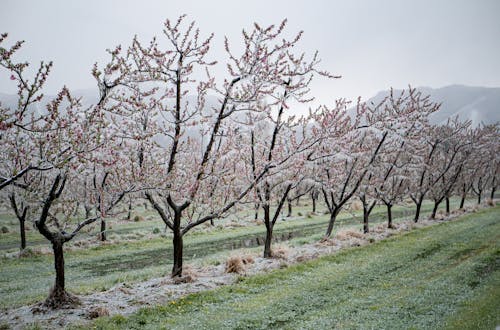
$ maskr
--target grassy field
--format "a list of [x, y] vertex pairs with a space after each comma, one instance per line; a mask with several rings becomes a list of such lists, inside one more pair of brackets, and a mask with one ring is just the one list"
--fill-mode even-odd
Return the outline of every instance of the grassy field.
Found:
[[458, 220], [420, 229], [360, 248], [349, 249], [337, 254], [262, 275], [244, 278], [237, 284], [197, 294], [193, 294], [164, 306], [144, 309], [128, 317], [116, 316], [97, 320], [94, 326], [99, 329], [249, 329], [275, 328], [284, 329], [458, 329], [494, 329], [500, 321], [500, 206], [464, 216]]
[[[138, 217], [141, 221], [128, 221], [117, 219], [108, 219], [107, 236], [110, 241], [138, 241], [151, 236], [171, 238], [171, 231], [165, 231], [165, 226], [156, 213], [150, 209], [145, 209], [141, 206], [137, 206], [132, 213], [132, 219]], [[19, 225], [17, 220], [10, 210], [0, 210], [0, 227], [7, 227], [8, 233], [0, 233], [0, 253], [19, 251]], [[215, 226], [201, 226], [191, 230], [190, 235], [196, 234], [201, 232], [226, 230], [235, 224], [245, 227], [255, 225], [253, 221], [253, 211], [240, 211], [225, 218], [216, 220]], [[317, 215], [311, 215], [311, 207], [307, 201], [300, 206], [293, 206], [294, 216], [290, 218], [281, 215], [281, 220], [290, 221], [313, 218], [324, 224], [328, 217], [317, 217], [327, 211], [322, 204], [318, 205]], [[47, 240], [36, 231], [30, 223], [26, 224], [27, 246], [36, 248], [48, 246]], [[65, 246], [75, 246], [79, 241], [97, 240], [99, 225], [97, 223], [80, 234]], [[355, 223], [363, 220], [361, 211], [347, 212], [343, 211], [339, 216], [338, 223], [346, 221]], [[415, 210], [413, 205], [396, 206], [392, 209], [396, 216], [411, 216]], [[376, 223], [386, 218], [385, 207], [375, 207], [370, 220]], [[432, 205], [428, 201], [424, 205], [425, 211], [430, 211]], [[452, 199], [453, 206], [458, 206], [458, 200]]]
[[[170, 237], [160, 234], [149, 237], [139, 238], [129, 241], [125, 240], [109, 245], [97, 245], [91, 248], [65, 251], [67, 288], [72, 292], [80, 294], [106, 290], [119, 283], [130, 283], [168, 275], [171, 267], [172, 250]], [[36, 302], [44, 299], [53, 283], [54, 279], [53, 256], [48, 254], [21, 258], [0, 258], [0, 308], [14, 307]], [[208, 232], [194, 232], [186, 236], [184, 253], [186, 262], [201, 265], [222, 263], [234, 250], [239, 250], [243, 253], [261, 253], [262, 247], [257, 244], [262, 243], [265, 235], [265, 227], [253, 225], [236, 228], [215, 228]], [[284, 239], [289, 240], [289, 244], [298, 245], [319, 240], [326, 229], [328, 217], [324, 216], [300, 217], [278, 223], [274, 233], [275, 240]], [[344, 212], [339, 218], [336, 229], [353, 228], [359, 230], [361, 219], [358, 212], [356, 216]], [[397, 218], [395, 222], [401, 221], [405, 217], [411, 216], [413, 208], [395, 207], [394, 214]], [[147, 221], [125, 225], [126, 230], [144, 231], [153, 225]], [[385, 210], [380, 208], [371, 216], [373, 224], [385, 221]], [[423, 209], [428, 213], [432, 205], [426, 204]]]
[[[139, 236], [129, 241], [125, 239], [116, 244], [106, 245], [98, 245], [91, 248], [65, 252], [67, 288], [74, 293], [81, 294], [106, 290], [119, 283], [130, 283], [168, 275], [170, 271], [172, 254], [170, 237], [162, 234], [146, 237]], [[53, 283], [54, 277], [53, 258], [50, 254], [19, 258], [0, 258], [0, 308], [8, 308], [36, 302], [44, 299]], [[265, 226], [253, 226], [234, 228], [214, 228], [207, 232], [194, 232], [186, 236], [184, 253], [186, 262], [197, 264], [216, 264], [224, 261], [230, 253], [239, 249], [243, 253], [261, 253], [262, 248], [256, 244], [262, 242], [265, 235]], [[313, 216], [312, 218], [300, 217], [277, 224], [274, 234], [275, 239], [291, 239], [288, 244], [297, 245], [317, 241], [325, 233], [328, 216]], [[336, 229], [361, 228], [359, 212], [354, 216], [345, 212], [339, 218]], [[141, 232], [150, 230], [153, 220], [113, 227], [118, 231], [123, 230]], [[395, 223], [412, 215], [414, 209], [400, 206], [394, 208]], [[379, 208], [373, 212], [371, 219], [372, 224], [385, 221], [385, 209]], [[424, 204], [424, 215], [428, 214], [431, 208], [431, 204]], [[297, 208], [296, 212], [305, 212], [304, 207]], [[0, 247], [3, 240], [3, 235], [0, 239]]]

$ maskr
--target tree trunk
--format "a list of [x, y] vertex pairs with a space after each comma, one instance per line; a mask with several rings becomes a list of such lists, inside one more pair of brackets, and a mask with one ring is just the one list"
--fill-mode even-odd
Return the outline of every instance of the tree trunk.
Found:
[[270, 211], [269, 206], [266, 206], [262, 209], [264, 209], [264, 220], [266, 228], [266, 235], [263, 258], [271, 258], [272, 256], [271, 244], [272, 242], [273, 228], [272, 223], [270, 219]]
[[102, 241], [106, 241], [107, 240], [106, 233], [106, 221], [103, 219], [101, 219], [100, 237], [101, 242]]
[[25, 249], [26, 247], [26, 238], [25, 223], [25, 219], [19, 219], [20, 227], [21, 245], [21, 251]]
[[459, 209], [463, 209], [464, 207], [465, 200], [466, 198], [466, 194], [464, 194], [466, 193], [462, 194], [460, 204]]
[[372, 201], [372, 203], [371, 204], [367, 203], [366, 199], [364, 198], [361, 199], [361, 200], [363, 204], [363, 232], [366, 233], [364, 234], [369, 233], [369, 217], [371, 213], [371, 212], [376, 204], [376, 201]]
[[54, 256], [54, 264], [56, 273], [56, 277], [54, 286], [51, 291], [47, 299], [44, 301], [43, 306], [47, 307], [51, 309], [68, 308], [72, 308], [81, 303], [78, 298], [66, 292], [65, 287], [65, 270], [64, 261], [63, 246], [64, 242], [62, 237], [57, 237], [51, 240]]
[[254, 219], [255, 221], [258, 220], [259, 215], [260, 203], [254, 203], [254, 211], [255, 211], [254, 215]]
[[369, 233], [369, 225], [368, 221], [369, 215], [368, 211], [364, 206], [363, 211], [363, 232], [366, 233], [364, 234]]
[[480, 205], [481, 203], [481, 194], [482, 196], [481, 191], [479, 191], [477, 195], [478, 195], [477, 204]]
[[391, 229], [395, 227], [393, 227], [392, 218], [392, 204], [386, 204], [387, 210], [388, 224], [388, 228]]
[[52, 243], [53, 250], [56, 275], [55, 285], [54, 286], [54, 290], [65, 291], [65, 276], [64, 272], [65, 268], [64, 264], [63, 243], [59, 240], [55, 239]]
[[494, 199], [495, 191], [496, 193], [496, 188], [494, 187], [492, 187], [490, 195], [490, 199], [492, 200]]
[[[127, 216], [127, 220], [129, 220], [130, 221], [132, 217], [131, 218], [132, 208], [132, 203], [131, 198], [129, 198], [128, 209]], [[145, 207], [146, 207], [147, 203], [144, 203]]]
[[416, 204], [416, 209], [414, 221], [416, 223], [418, 222], [420, 215], [421, 208], [422, 204], [422, 199], [421, 200], [420, 198]]
[[337, 208], [336, 208], [330, 213], [330, 217], [328, 227], [326, 232], [325, 237], [330, 237], [332, 233], [335, 221], [338, 214], [340, 210]]
[[182, 276], [183, 258], [183, 238], [181, 233], [180, 228], [174, 228], [173, 234], [174, 234], [173, 238], [174, 258], [174, 262], [171, 276], [174, 277], [178, 276]]
[[264, 258], [270, 258], [272, 257], [271, 242], [272, 244], [273, 229], [271, 223], [268, 227], [266, 224], [266, 236], [264, 250]]
[[286, 201], [288, 202], [288, 212], [287, 217], [291, 217], [292, 215], [292, 201], [290, 200]]
[[435, 218], [437, 212], [438, 206], [439, 208], [440, 201], [436, 201], [435, 200], [434, 205], [430, 218], [432, 219], [436, 219]]
[[296, 206], [300, 206], [300, 197], [298, 197], [296, 201]]
[[16, 201], [15, 196], [12, 192], [9, 196], [10, 201], [12, 209], [13, 209], [17, 219], [18, 219], [20, 227], [20, 231], [21, 245], [20, 250], [23, 251], [26, 247], [25, 221], [27, 215], [28, 209], [22, 202], [19, 209], [18, 204]]
[[448, 196], [445, 198], [446, 208], [446, 214], [449, 215], [450, 213], [450, 200]]
[[312, 197], [312, 212], [315, 213], [316, 211], [316, 199], [313, 195]]

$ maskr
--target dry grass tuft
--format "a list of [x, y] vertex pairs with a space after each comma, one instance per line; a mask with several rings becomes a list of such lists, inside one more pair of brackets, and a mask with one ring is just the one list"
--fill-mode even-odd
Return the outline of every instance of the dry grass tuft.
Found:
[[495, 204], [494, 200], [493, 200], [489, 198], [486, 200], [486, 205], [493, 207], [495, 206]]
[[341, 241], [346, 241], [351, 239], [352, 238], [362, 239], [364, 238], [364, 234], [360, 232], [358, 232], [351, 230], [347, 230], [343, 231], [339, 231], [336, 235], [335, 238]]
[[286, 260], [289, 252], [289, 248], [285, 246], [279, 246], [275, 248], [271, 251], [272, 258], [278, 259], [282, 259]]
[[256, 261], [254, 261], [254, 257], [251, 255], [245, 255], [243, 256], [242, 257], [242, 261], [244, 265], [252, 264]]
[[195, 282], [197, 278], [197, 272], [192, 266], [188, 265], [186, 265], [185, 267], [184, 265], [182, 272], [182, 276], [177, 276], [172, 278], [173, 284], [190, 283]]
[[183, 274], [182, 276], [174, 276], [176, 277], [172, 278], [172, 282], [175, 284], [191, 283], [195, 281], [196, 279], [196, 278], [192, 276], [187, 274]]
[[100, 306], [98, 307], [92, 308], [92, 309], [88, 311], [87, 316], [88, 319], [93, 319], [104, 316], [109, 316], [110, 314], [108, 309], [104, 307]]
[[243, 274], [245, 271], [245, 265], [241, 256], [232, 256], [226, 261], [225, 268], [225, 272], [228, 273], [232, 273]]
[[360, 232], [354, 231], [347, 231], [346, 234], [350, 236], [355, 238], [362, 239], [364, 238], [364, 234]]
[[18, 257], [21, 258], [29, 258], [37, 256], [43, 255], [41, 251], [39, 250], [33, 249], [29, 247], [26, 248], [19, 252]]
[[466, 209], [466, 212], [470, 212], [472, 213], [476, 212], [480, 209], [480, 205], [475, 204], [475, 205], [472, 206]]
[[442, 210], [438, 210], [436, 213], [435, 218], [432, 220], [441, 220], [445, 219], [447, 215], [446, 212], [447, 211]]
[[296, 261], [297, 262], [304, 262], [310, 260], [316, 259], [316, 258], [320, 255], [316, 252], [312, 253], [307, 253], [297, 256]]
[[316, 245], [329, 246], [336, 246], [339, 244], [336, 241], [327, 237], [323, 237]]
[[456, 209], [451, 211], [451, 215], [460, 215], [466, 212], [466, 210], [462, 208], [463, 209]]
[[336, 239], [340, 241], [344, 241], [349, 240], [349, 236], [343, 231], [338, 232], [335, 236], [335, 240]]
[[[371, 229], [372, 234], [373, 233], [379, 233], [377, 234], [385, 233], [388, 229], [386, 224], [380, 224], [375, 226]], [[394, 227], [394, 224], [393, 225]]]

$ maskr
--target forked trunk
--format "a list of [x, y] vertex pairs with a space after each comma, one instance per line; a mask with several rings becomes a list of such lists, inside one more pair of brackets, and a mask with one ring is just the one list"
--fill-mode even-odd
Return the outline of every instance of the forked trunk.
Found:
[[421, 200], [420, 198], [416, 204], [416, 210], [414, 220], [415, 223], [417, 223], [419, 219], [421, 210], [422, 203], [422, 199]]
[[373, 204], [368, 204], [365, 199], [362, 199], [363, 207], [363, 232], [366, 233], [364, 234], [369, 233], [369, 217], [376, 203], [374, 202], [371, 203]]
[[26, 247], [25, 221], [27, 216], [28, 209], [22, 202], [19, 209], [19, 207], [14, 194], [12, 193], [9, 197], [12, 209], [13, 209], [16, 216], [19, 222], [21, 243], [20, 250], [23, 251]]
[[339, 208], [335, 208], [330, 214], [330, 217], [328, 226], [327, 230], [325, 234], [325, 237], [330, 237], [332, 233], [335, 221], [336, 221], [336, 217], [340, 211]]

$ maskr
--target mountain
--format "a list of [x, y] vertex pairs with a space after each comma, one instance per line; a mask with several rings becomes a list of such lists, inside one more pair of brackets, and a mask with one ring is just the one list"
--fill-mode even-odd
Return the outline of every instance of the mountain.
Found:
[[[416, 88], [425, 95], [429, 95], [432, 101], [442, 103], [439, 111], [433, 114], [430, 119], [435, 124], [446, 122], [447, 119], [457, 115], [464, 120], [471, 120], [474, 127], [481, 123], [490, 124], [500, 122], [500, 88], [480, 87], [475, 87], [460, 85], [451, 85], [440, 88], [420, 87]], [[380, 102], [388, 93], [388, 91], [383, 91], [368, 100], [375, 103]], [[395, 90], [396, 96], [402, 90]]]
[[[436, 123], [443, 123], [449, 118], [457, 115], [464, 120], [471, 120], [474, 127], [481, 123], [488, 124], [500, 122], [500, 88], [480, 87], [475, 87], [460, 85], [452, 85], [440, 88], [417, 87], [424, 95], [429, 95], [432, 101], [441, 103], [441, 109], [431, 116], [431, 122]], [[73, 91], [73, 96], [82, 97], [82, 105], [85, 107], [94, 104], [98, 101], [98, 91], [94, 89], [86, 89]], [[0, 93], [0, 103], [4, 106], [15, 108], [17, 100], [17, 95]], [[212, 95], [208, 95], [205, 106], [207, 110], [213, 107], [218, 107], [219, 103], [218, 98]], [[367, 101], [377, 103], [381, 101], [388, 93], [388, 91], [381, 91]], [[191, 105], [196, 104], [196, 99], [193, 95], [188, 95], [185, 100]], [[37, 106], [36, 111], [43, 111], [46, 102], [43, 102]], [[44, 100], [51, 100], [54, 96], [49, 96]], [[395, 90], [396, 95], [402, 90]], [[169, 102], [173, 107], [173, 100]]]

